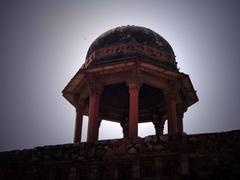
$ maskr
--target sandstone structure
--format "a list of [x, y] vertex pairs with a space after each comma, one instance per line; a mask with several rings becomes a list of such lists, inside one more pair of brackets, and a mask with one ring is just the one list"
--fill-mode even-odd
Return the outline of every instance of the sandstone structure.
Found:
[[[0, 180], [74, 180], [97, 179], [101, 180], [116, 179], [129, 180], [127, 179], [164, 180], [233, 180], [240, 179], [240, 131], [190, 135], [186, 135], [183, 130], [183, 117], [188, 108], [199, 100], [188, 75], [179, 71], [173, 50], [167, 41], [158, 34], [147, 28], [135, 26], [124, 26], [115, 28], [104, 33], [93, 42], [88, 51], [85, 62], [80, 69], [63, 90], [63, 95], [76, 109], [76, 120], [73, 144], [38, 147], [26, 150], [18, 150], [0, 153]], [[124, 138], [98, 141], [98, 135], [102, 119], [120, 123]], [[138, 123], [153, 122], [155, 129], [155, 135], [142, 138], [138, 138]], [[81, 142], [82, 122], [84, 114], [89, 118], [87, 142]], [[164, 122], [168, 122], [168, 133], [163, 135]]]
[[199, 100], [191, 82], [189, 76], [179, 71], [173, 50], [167, 41], [157, 33], [147, 28], [136, 26], [122, 26], [110, 30], [104, 33], [93, 42], [88, 51], [85, 62], [63, 91], [63, 95], [76, 109], [76, 121], [74, 142], [81, 142], [82, 120], [83, 115], [87, 115], [89, 118], [87, 142], [92, 143], [98, 140], [98, 133], [100, 124], [102, 119], [117, 122], [121, 124], [124, 138], [136, 139], [138, 136], [138, 131], [137, 127], [138, 123], [147, 122], [153, 122], [155, 127], [157, 136], [163, 134], [163, 127], [166, 119], [168, 123], [168, 134], [177, 134], [183, 132], [183, 116], [189, 106], [190, 106]]

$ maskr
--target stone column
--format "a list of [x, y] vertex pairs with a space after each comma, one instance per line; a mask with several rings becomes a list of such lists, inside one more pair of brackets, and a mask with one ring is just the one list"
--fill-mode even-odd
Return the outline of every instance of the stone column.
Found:
[[99, 135], [99, 131], [102, 120], [102, 116], [101, 118], [100, 114], [96, 122], [96, 128], [95, 126], [96, 130], [96, 134], [94, 135], [96, 135], [95, 139], [98, 140]]
[[96, 88], [91, 88], [93, 89], [90, 89], [89, 109], [89, 116], [88, 129], [87, 142], [92, 143], [95, 141], [97, 141], [98, 135], [98, 131], [99, 125], [98, 127], [99, 116], [100, 98], [101, 90]]
[[153, 123], [155, 130], [157, 138], [158, 137], [161, 135], [163, 135], [164, 126], [165, 120], [159, 115], [153, 115]]
[[178, 133], [183, 133], [183, 112], [178, 112], [177, 115], [177, 129]]
[[180, 103], [182, 104], [177, 104], [177, 127], [178, 133], [183, 133], [183, 120], [184, 112], [188, 111], [187, 110], [187, 105], [184, 103]]
[[176, 134], [177, 132], [177, 121], [176, 104], [176, 100], [177, 100], [176, 96], [176, 92], [174, 91], [167, 91], [169, 92], [165, 92], [166, 99], [167, 105], [167, 109], [168, 125], [168, 134]]
[[130, 101], [129, 118], [129, 134], [128, 134], [130, 138], [136, 139], [138, 135], [138, 116], [139, 96], [139, 92], [140, 86], [138, 82], [131, 82], [129, 83], [128, 84], [130, 97]]
[[75, 128], [74, 139], [74, 143], [80, 143], [81, 141], [82, 128], [82, 124], [84, 112], [84, 108], [83, 99], [78, 105], [77, 103], [76, 111], [76, 115]]
[[121, 128], [122, 126], [123, 138], [128, 138], [129, 136], [129, 123], [128, 118], [125, 118], [125, 120], [120, 122]]

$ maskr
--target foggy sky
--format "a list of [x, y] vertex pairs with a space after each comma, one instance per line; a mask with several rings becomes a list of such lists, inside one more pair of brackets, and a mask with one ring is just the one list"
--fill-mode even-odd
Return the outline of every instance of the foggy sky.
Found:
[[[240, 4], [237, 0], [219, 1], [205, 0], [201, 1], [185, 0], [156, 1], [152, 0], [106, 1], [49, 0], [45, 1], [5, 0], [0, 3], [0, 40], [1, 44], [0, 57], [0, 99], [0, 151], [16, 149], [31, 148], [36, 146], [69, 143], [73, 141], [75, 117], [75, 108], [63, 98], [61, 92], [83, 63], [89, 46], [99, 35], [113, 27], [124, 25], [135, 25], [147, 27], [158, 33], [168, 41], [174, 50], [180, 71], [189, 74], [195, 89], [199, 98], [199, 102], [190, 107], [184, 117], [184, 131], [189, 134], [226, 131], [240, 129], [240, 70]], [[100, 138], [102, 139], [122, 137], [120, 125], [116, 124], [103, 122], [100, 129]], [[153, 125], [149, 123], [139, 125], [139, 136], [154, 134]], [[83, 129], [83, 140], [86, 140], [86, 129], [87, 121], [85, 117]]]

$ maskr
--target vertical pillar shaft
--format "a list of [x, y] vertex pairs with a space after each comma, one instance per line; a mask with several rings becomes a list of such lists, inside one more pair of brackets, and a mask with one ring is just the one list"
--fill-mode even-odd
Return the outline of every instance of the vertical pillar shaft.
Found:
[[188, 111], [187, 110], [187, 104], [183, 102], [179, 103], [177, 105], [177, 127], [178, 133], [183, 133], [183, 120], [184, 112]]
[[99, 134], [99, 130], [101, 123], [102, 120], [100, 116], [98, 114], [98, 117], [95, 124], [96, 133], [95, 134], [95, 139], [98, 140]]
[[97, 140], [98, 135], [98, 129], [96, 124], [99, 122], [97, 122], [99, 117], [99, 115], [98, 117], [99, 111], [100, 95], [95, 92], [96, 93], [91, 93], [90, 97], [89, 110], [89, 117], [88, 128], [88, 132], [87, 141], [91, 143]]
[[165, 120], [164, 118], [163, 120], [163, 118], [159, 116], [158, 118], [158, 116], [154, 116], [153, 119], [153, 123], [155, 130], [157, 138], [158, 137], [161, 135], [163, 135], [164, 126]]
[[129, 122], [127, 117], [124, 121], [121, 121], [120, 126], [121, 124], [123, 134], [123, 138], [128, 138], [129, 137], [128, 133], [129, 135]]
[[167, 96], [167, 107], [168, 123], [168, 134], [176, 134], [177, 132], [177, 120], [176, 103], [176, 95], [172, 93], [168, 93]]
[[82, 127], [82, 123], [84, 111], [84, 106], [82, 106], [78, 105], [76, 109], [76, 115], [75, 128], [74, 139], [74, 143], [81, 142]]
[[132, 138], [136, 139], [138, 135], [138, 113], [139, 93], [139, 84], [135, 82], [132, 82], [128, 84], [129, 88], [130, 97], [130, 101], [129, 118], [129, 132], [128, 134], [130, 138]]
[[177, 127], [178, 133], [183, 133], [183, 112], [178, 112], [177, 115]]

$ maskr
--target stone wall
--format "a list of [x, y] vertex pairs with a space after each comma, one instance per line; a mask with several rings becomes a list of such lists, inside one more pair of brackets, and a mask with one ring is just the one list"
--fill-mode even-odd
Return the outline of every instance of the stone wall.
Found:
[[33, 149], [25, 150], [19, 150], [0, 153], [0, 180], [7, 180], [11, 179], [24, 180], [55, 180], [100, 179], [189, 179], [193, 180], [236, 179], [240, 179], [240, 130], [228, 132], [192, 135], [181, 135], [169, 136], [165, 135], [158, 138], [155, 136], [149, 136], [144, 138], [140, 138], [134, 142], [129, 139], [122, 139], [98, 141], [93, 144], [82, 143], [80, 144], [68, 144], [52, 146], [37, 147]]

